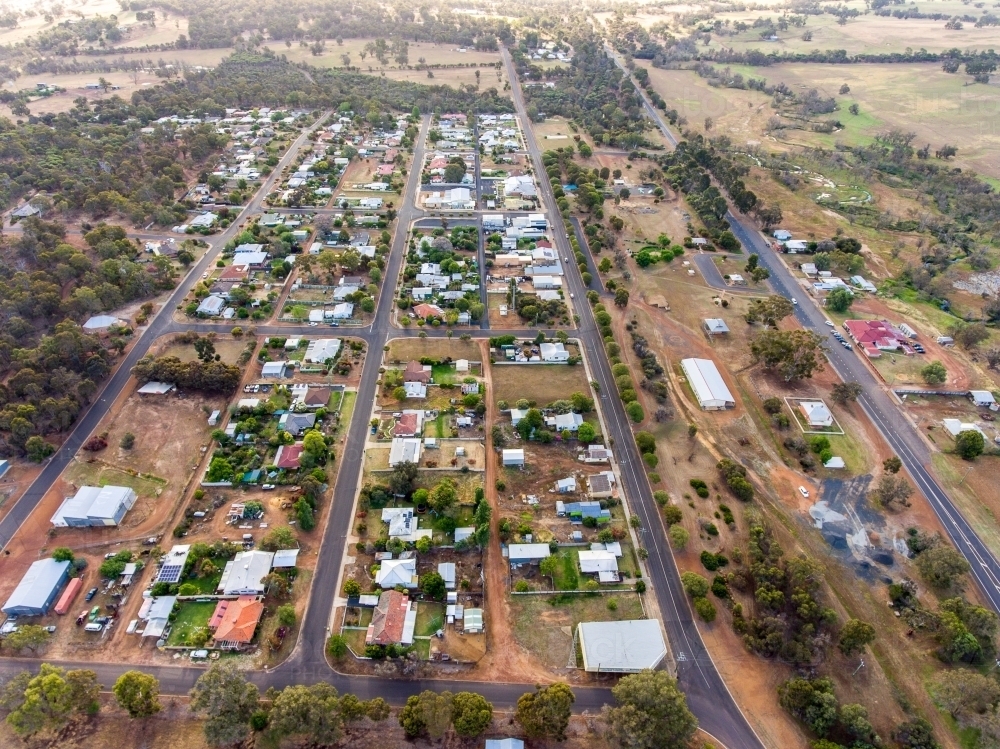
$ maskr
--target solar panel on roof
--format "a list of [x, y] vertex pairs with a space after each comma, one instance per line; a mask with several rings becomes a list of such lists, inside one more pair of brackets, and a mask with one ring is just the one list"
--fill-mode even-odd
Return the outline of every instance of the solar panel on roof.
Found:
[[179, 581], [183, 568], [181, 565], [166, 565], [160, 569], [157, 579], [158, 582], [175, 583]]

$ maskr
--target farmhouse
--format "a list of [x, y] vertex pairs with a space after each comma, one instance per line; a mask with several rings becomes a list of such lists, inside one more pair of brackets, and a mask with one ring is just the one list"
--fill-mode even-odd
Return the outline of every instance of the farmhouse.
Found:
[[416, 609], [412, 606], [407, 594], [394, 590], [389, 590], [381, 592], [366, 634], [366, 644], [386, 645], [390, 644], [409, 645], [413, 643], [416, 618]]
[[709, 318], [704, 320], [705, 331], [711, 336], [728, 334], [730, 332], [728, 327], [724, 320], [717, 318]]
[[991, 391], [985, 390], [969, 390], [969, 395], [973, 402], [978, 407], [992, 407], [997, 403]]
[[26, 572], [17, 586], [2, 608], [3, 613], [14, 616], [37, 616], [46, 614], [68, 577], [70, 562], [48, 558], [33, 562]]
[[833, 425], [833, 417], [827, 406], [821, 401], [801, 401], [798, 405], [800, 411], [803, 415], [810, 426], [821, 427], [829, 427]]
[[688, 358], [681, 361], [682, 368], [695, 396], [703, 410], [722, 410], [735, 407], [735, 401], [713, 361], [705, 359]]
[[659, 623], [654, 619], [611, 622], [580, 622], [577, 631], [583, 656], [584, 669], [589, 672], [637, 673], [643, 670], [656, 668], [666, 655], [666, 649]]
[[229, 650], [239, 650], [251, 643], [265, 606], [256, 596], [241, 596], [235, 600], [223, 600], [219, 602], [209, 622], [209, 629], [214, 631], [214, 648]]
[[117, 526], [128, 510], [133, 507], [137, 499], [135, 491], [129, 487], [108, 485], [104, 487], [82, 486], [73, 497], [67, 497], [50, 520], [55, 527], [78, 527]]

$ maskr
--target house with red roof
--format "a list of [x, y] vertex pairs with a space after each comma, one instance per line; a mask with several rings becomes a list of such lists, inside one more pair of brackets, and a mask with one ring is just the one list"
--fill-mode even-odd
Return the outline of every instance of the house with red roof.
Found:
[[418, 437], [422, 431], [422, 412], [412, 411], [405, 411], [399, 418], [393, 428], [393, 437]]
[[383, 157], [383, 164], [392, 164], [398, 155], [398, 149], [390, 148], [385, 153]]
[[536, 248], [546, 248], [550, 249], [553, 248], [553, 244], [546, 239], [539, 239], [536, 243]]
[[403, 382], [419, 382], [425, 384], [430, 383], [431, 372], [424, 369], [424, 366], [419, 361], [411, 360], [404, 369], [403, 378]]
[[906, 335], [882, 320], [848, 320], [843, 324], [850, 337], [864, 352], [870, 358], [879, 358], [882, 351], [896, 351], [901, 350], [905, 353], [911, 353]]
[[414, 306], [413, 311], [419, 318], [426, 319], [432, 317], [444, 318], [444, 311], [438, 305], [424, 303]]
[[416, 611], [406, 594], [395, 590], [388, 590], [381, 593], [366, 635], [366, 644], [386, 645], [393, 644], [412, 645], [415, 625]]
[[297, 470], [300, 466], [300, 461], [303, 450], [303, 443], [297, 443], [292, 445], [281, 445], [278, 449], [274, 460], [274, 464], [278, 469]]
[[221, 282], [242, 282], [248, 279], [249, 266], [245, 264], [238, 265], [234, 264], [223, 268], [217, 280]]
[[214, 648], [239, 650], [251, 642], [264, 610], [264, 604], [254, 596], [241, 596], [235, 600], [220, 601], [208, 624], [211, 630], [214, 623]]
[[376, 176], [391, 176], [395, 171], [395, 165], [391, 164], [385, 164], [379, 165], [376, 169]]

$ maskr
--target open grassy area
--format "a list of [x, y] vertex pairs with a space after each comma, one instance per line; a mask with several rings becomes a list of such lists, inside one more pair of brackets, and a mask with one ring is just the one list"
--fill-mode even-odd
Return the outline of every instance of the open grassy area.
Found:
[[167, 641], [167, 646], [192, 646], [188, 640], [191, 634], [200, 629], [206, 627], [217, 605], [216, 601], [206, 602], [184, 602], [180, 604], [177, 614]]
[[90, 463], [75, 460], [67, 469], [64, 475], [65, 480], [77, 486], [105, 486], [110, 485], [127, 486], [135, 490], [139, 496], [153, 496], [167, 483], [165, 479], [153, 476], [139, 477], [118, 469], [109, 467], [98, 461]]
[[444, 479], [449, 478], [455, 482], [459, 504], [472, 504], [475, 500], [475, 488], [483, 486], [483, 474], [479, 472], [473, 472], [463, 473], [459, 471], [433, 470], [435, 471], [420, 471], [415, 482], [415, 486], [431, 489]]
[[554, 579], [555, 588], [558, 590], [575, 590], [579, 589], [580, 581], [578, 565], [578, 553], [576, 549], [568, 549], [559, 552], [557, 556], [559, 563]]
[[493, 367], [494, 399], [505, 400], [512, 404], [523, 398], [541, 405], [560, 399], [564, 399], [574, 392], [581, 392], [591, 396], [589, 383], [583, 365], [498, 365]]
[[422, 601], [417, 604], [417, 611], [415, 633], [418, 636], [430, 636], [440, 629], [444, 626], [444, 620], [445, 608], [443, 604], [431, 602], [424, 602]]
[[459, 338], [442, 339], [397, 338], [389, 342], [389, 349], [385, 356], [386, 363], [404, 363], [424, 357], [429, 357], [441, 359], [449, 358], [453, 360], [462, 359], [473, 361], [481, 361], [481, 350], [475, 341], [463, 341]]
[[562, 669], [566, 667], [572, 648], [573, 632], [577, 624], [583, 621], [616, 621], [645, 618], [638, 594], [623, 591], [619, 594], [570, 594], [547, 596], [527, 595], [510, 597], [511, 619], [514, 623], [514, 630], [516, 641], [548, 667]]
[[212, 575], [199, 577], [192, 579], [186, 579], [182, 581], [185, 585], [189, 584], [194, 585], [200, 594], [215, 594], [222, 576], [222, 570], [217, 573]]

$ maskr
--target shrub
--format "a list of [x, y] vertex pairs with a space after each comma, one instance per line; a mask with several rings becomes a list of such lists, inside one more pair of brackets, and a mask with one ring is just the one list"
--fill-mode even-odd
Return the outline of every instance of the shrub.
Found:
[[658, 456], [654, 453], [647, 453], [643, 455], [643, 460], [646, 465], [651, 469], [655, 469], [658, 464]]
[[670, 504], [664, 507], [664, 520], [669, 527], [682, 521], [682, 511], [678, 506]]
[[670, 498], [668, 492], [661, 490], [653, 492], [653, 496], [656, 502], [661, 506], [663, 506], [670, 502]]
[[700, 560], [704, 567], [710, 571], [715, 571], [721, 567], [727, 566], [729, 561], [727, 557], [720, 553], [713, 553], [705, 550], [701, 552]]
[[646, 454], [655, 452], [656, 446], [655, 436], [648, 432], [640, 431], [635, 434], [635, 441], [640, 453]]
[[684, 527], [678, 524], [674, 524], [669, 527], [668, 534], [672, 546], [679, 551], [684, 549], [689, 539], [689, 533]]
[[707, 498], [710, 492], [706, 482], [700, 479], [691, 479], [689, 483], [692, 488], [695, 489], [697, 495], [702, 498]]
[[781, 399], [776, 397], [771, 397], [764, 400], [762, 405], [764, 409], [768, 414], [775, 415], [781, 411], [783, 405]]
[[120, 441], [120, 447], [123, 449], [130, 450], [134, 446], [135, 442], [135, 435], [130, 432], [126, 432], [122, 437]]
[[701, 619], [707, 623], [713, 622], [716, 617], [716, 611], [715, 607], [707, 597], [694, 598], [693, 602], [695, 611]]
[[724, 599], [729, 597], [728, 585], [725, 578], [720, 575], [716, 575], [713, 579], [711, 588], [712, 592], [716, 597]]
[[830, 443], [827, 437], [821, 435], [817, 435], [809, 438], [809, 445], [812, 452], [818, 455], [824, 451], [830, 449]]
[[690, 597], [695, 598], [704, 597], [708, 592], [710, 588], [709, 582], [702, 576], [692, 572], [686, 572], [681, 574], [681, 581], [685, 591]]
[[731, 510], [728, 506], [724, 504], [720, 504], [719, 509], [723, 516], [723, 521], [728, 525], [732, 525], [735, 521], [734, 516]]
[[641, 405], [636, 401], [632, 401], [626, 407], [626, 412], [631, 420], [635, 423], [641, 423], [644, 419], [644, 412]]
[[718, 536], [719, 533], [717, 528], [714, 523], [710, 522], [706, 522], [703, 526], [706, 533], [710, 536]]

